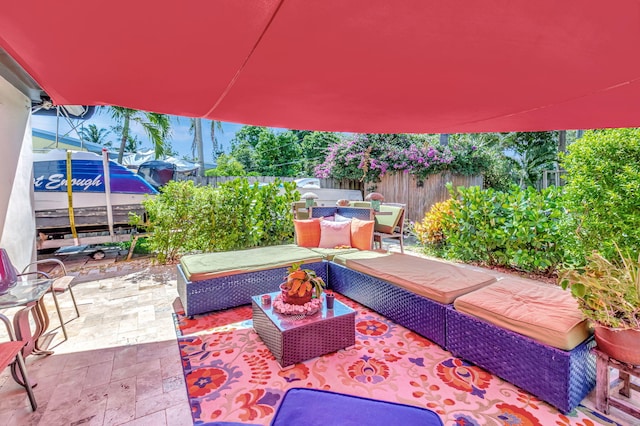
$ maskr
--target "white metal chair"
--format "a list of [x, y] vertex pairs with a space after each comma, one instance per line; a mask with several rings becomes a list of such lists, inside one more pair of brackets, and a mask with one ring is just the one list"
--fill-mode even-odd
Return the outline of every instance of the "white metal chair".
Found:
[[[58, 259], [51, 259], [45, 259], [33, 262], [27, 265], [23, 270], [21, 275], [32, 274], [36, 274], [46, 278], [50, 278], [54, 280], [51, 288], [51, 292], [65, 340], [69, 339], [68, 337], [65, 325], [66, 323], [63, 319], [57, 296], [57, 293], [63, 293], [68, 290], [72, 300], [76, 314], [76, 316], [68, 321], [79, 318], [80, 314], [74, 294], [71, 286], [74, 276], [68, 275], [64, 263]], [[51, 277], [52, 273], [46, 273], [37, 269], [37, 265], [48, 264], [53, 264], [61, 269], [61, 275], [56, 277]], [[35, 270], [33, 272], [28, 270], [35, 266]]]

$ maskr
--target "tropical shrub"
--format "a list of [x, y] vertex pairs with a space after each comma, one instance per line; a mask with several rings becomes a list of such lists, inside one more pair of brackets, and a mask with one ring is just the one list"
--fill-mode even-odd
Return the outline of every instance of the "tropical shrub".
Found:
[[452, 220], [445, 221], [453, 215], [452, 204], [456, 202], [452, 197], [448, 200], [434, 204], [426, 214], [422, 221], [416, 222], [413, 226], [413, 230], [419, 242], [424, 246], [429, 245], [439, 247], [445, 243], [445, 238], [446, 228], [452, 225]]
[[478, 187], [460, 188], [454, 191], [449, 187], [452, 194], [459, 202], [451, 204], [453, 214], [445, 217], [443, 226], [445, 230], [446, 244], [445, 251], [448, 257], [469, 261], [477, 261], [490, 265], [500, 265], [526, 271], [545, 273], [552, 273], [559, 264], [566, 261], [566, 226], [563, 222], [566, 213], [563, 208], [559, 189], [552, 188], [539, 192], [532, 188], [523, 190], [515, 186], [507, 193], [491, 189], [483, 190]]
[[607, 327], [640, 330], [640, 258], [629, 258], [618, 251], [619, 258], [612, 262], [604, 258], [599, 253], [595, 252], [588, 257], [585, 268], [563, 271], [560, 275], [560, 282], [563, 288], [571, 288], [572, 295], [577, 299], [579, 306], [585, 317], [599, 324]]
[[262, 186], [256, 193], [256, 201], [254, 215], [254, 219], [261, 231], [258, 245], [262, 246], [275, 245], [292, 240], [294, 232], [292, 202], [300, 199], [295, 182], [285, 182], [281, 183], [278, 179], [277, 183]]
[[[149, 246], [161, 263], [173, 262], [182, 254], [192, 252], [222, 251], [289, 242], [293, 240], [293, 227], [291, 203], [298, 198], [294, 184], [277, 182], [268, 185], [249, 184], [246, 179], [235, 179], [216, 188], [208, 186], [195, 186], [192, 181], [171, 182], [162, 188], [158, 195], [143, 202], [148, 216], [147, 229], [152, 232], [148, 239]], [[134, 218], [134, 223], [141, 223], [141, 218]]]
[[257, 198], [258, 184], [251, 185], [246, 179], [236, 179], [221, 184], [215, 189], [213, 201], [212, 233], [213, 247], [214, 251], [225, 251], [257, 246], [262, 236], [261, 224], [256, 219], [257, 206], [258, 202]]
[[512, 160], [504, 155], [502, 153], [499, 149], [493, 147], [483, 152], [487, 155], [486, 169], [483, 173], [483, 186], [485, 189], [492, 188], [499, 191], [508, 192], [510, 188], [514, 183], [513, 172], [514, 164]]
[[619, 256], [615, 244], [627, 256], [637, 259], [640, 248], [640, 129], [609, 129], [585, 132], [582, 138], [568, 146], [568, 154], [562, 158], [562, 165], [566, 172], [567, 183], [565, 187], [568, 210], [576, 219], [575, 232], [587, 254], [595, 250], [609, 260], [617, 260]]
[[[149, 248], [157, 255], [158, 260], [162, 263], [173, 261], [178, 257], [179, 253], [199, 249], [207, 250], [210, 246], [207, 235], [211, 235], [212, 230], [207, 220], [212, 214], [211, 208], [212, 204], [210, 200], [212, 193], [208, 188], [195, 186], [191, 181], [171, 181], [161, 189], [160, 193], [153, 198], [147, 198], [143, 202], [148, 218], [146, 229], [152, 233], [148, 239]], [[132, 223], [141, 223], [141, 218], [134, 217]]]
[[217, 164], [217, 168], [210, 169], [205, 171], [205, 176], [245, 176], [246, 173], [242, 164], [232, 156], [224, 154], [220, 154], [216, 160]]

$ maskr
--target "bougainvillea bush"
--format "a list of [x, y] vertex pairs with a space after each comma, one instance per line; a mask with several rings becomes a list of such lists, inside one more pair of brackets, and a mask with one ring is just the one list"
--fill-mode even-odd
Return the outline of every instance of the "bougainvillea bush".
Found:
[[330, 146], [324, 162], [316, 167], [315, 172], [316, 177], [326, 178], [362, 180], [366, 182], [377, 182], [383, 176], [389, 173], [401, 173], [412, 174], [419, 180], [424, 180], [430, 175], [447, 170], [463, 174], [473, 174], [482, 173], [486, 163], [482, 159], [482, 154], [471, 144], [453, 144], [449, 147], [440, 145], [424, 137], [411, 135], [378, 135], [356, 134], [344, 138], [340, 141]]

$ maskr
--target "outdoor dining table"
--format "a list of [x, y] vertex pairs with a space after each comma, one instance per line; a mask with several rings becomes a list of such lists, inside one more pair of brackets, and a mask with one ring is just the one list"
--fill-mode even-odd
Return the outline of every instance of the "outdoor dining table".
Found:
[[[21, 307], [13, 317], [13, 324], [6, 315], [0, 313], [0, 318], [5, 324], [10, 340], [22, 340], [26, 342], [22, 352], [23, 357], [33, 354], [43, 355], [52, 354], [53, 351], [42, 349], [39, 345], [38, 340], [45, 332], [49, 324], [49, 320], [43, 300], [44, 294], [51, 289], [53, 279], [23, 279], [19, 278], [16, 284], [0, 295], [0, 309]], [[12, 367], [12, 375], [17, 382], [23, 384], [14, 363]], [[34, 318], [35, 330], [31, 330], [29, 314]]]

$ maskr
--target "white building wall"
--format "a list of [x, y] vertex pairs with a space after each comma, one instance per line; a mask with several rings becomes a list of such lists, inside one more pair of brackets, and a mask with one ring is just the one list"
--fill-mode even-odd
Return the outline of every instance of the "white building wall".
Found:
[[0, 247], [6, 249], [14, 265], [20, 270], [36, 257], [35, 238], [35, 223], [33, 203], [32, 152], [32, 143], [30, 113], [31, 101], [4, 79], [0, 76], [0, 237]]

